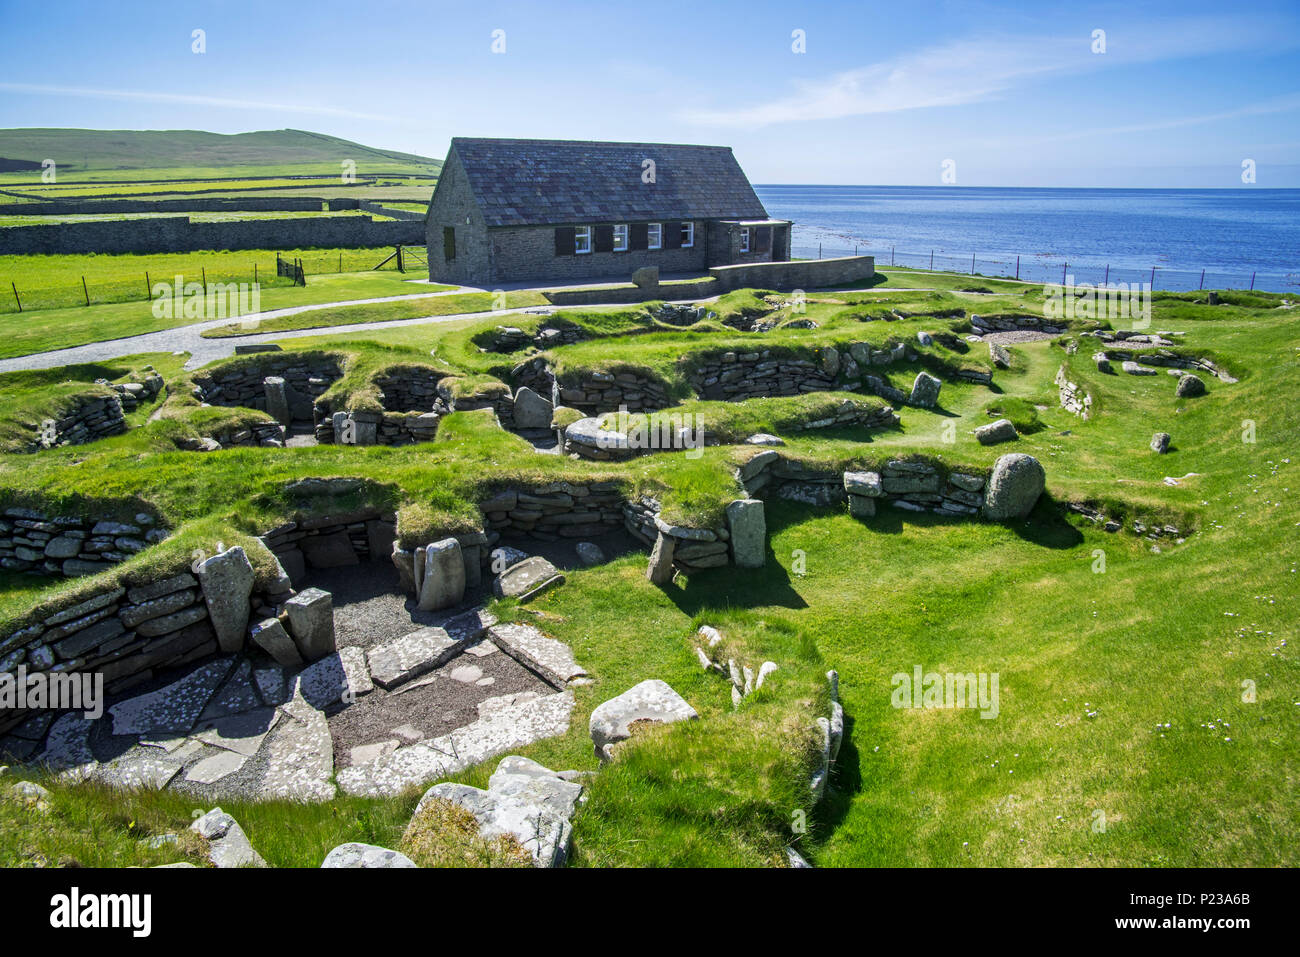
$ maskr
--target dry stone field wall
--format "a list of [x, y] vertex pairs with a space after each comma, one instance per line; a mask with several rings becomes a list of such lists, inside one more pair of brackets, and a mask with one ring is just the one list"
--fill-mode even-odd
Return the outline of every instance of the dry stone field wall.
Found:
[[157, 526], [153, 516], [142, 512], [130, 523], [84, 516], [50, 516], [45, 512], [27, 508], [8, 508], [0, 519], [0, 568], [9, 571], [32, 571], [45, 574], [77, 577], [102, 571], [167, 538], [168, 530]]

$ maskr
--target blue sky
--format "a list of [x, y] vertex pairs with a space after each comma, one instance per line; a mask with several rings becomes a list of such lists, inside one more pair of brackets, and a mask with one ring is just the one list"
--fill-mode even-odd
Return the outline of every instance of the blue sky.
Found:
[[[442, 157], [453, 134], [731, 144], [754, 182], [940, 185], [946, 159], [960, 186], [1240, 186], [1243, 160], [1255, 160], [1256, 188], [1300, 186], [1300, 5], [1289, 3], [935, 3], [620, 2], [332, 3], [58, 3], [0, 0], [0, 127], [72, 127], [241, 131], [290, 127], [323, 132], [377, 146]], [[191, 51], [194, 29], [206, 31], [206, 53]], [[495, 30], [504, 31], [505, 53], [491, 51]], [[803, 31], [805, 52], [793, 52], [795, 30]], [[1104, 31], [1105, 53], [1093, 52], [1097, 30]]]

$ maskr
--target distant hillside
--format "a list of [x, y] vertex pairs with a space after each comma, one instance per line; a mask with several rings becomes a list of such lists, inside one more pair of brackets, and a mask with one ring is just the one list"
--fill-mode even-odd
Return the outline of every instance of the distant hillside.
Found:
[[400, 152], [374, 148], [327, 135], [292, 129], [229, 134], [189, 130], [153, 131], [28, 128], [0, 130], [0, 169], [38, 168], [41, 160], [52, 157], [63, 170], [111, 170], [174, 169], [190, 167], [281, 166], [328, 163], [336, 165], [346, 158], [355, 160], [359, 169], [387, 166], [422, 167], [429, 172], [441, 170], [441, 160]]

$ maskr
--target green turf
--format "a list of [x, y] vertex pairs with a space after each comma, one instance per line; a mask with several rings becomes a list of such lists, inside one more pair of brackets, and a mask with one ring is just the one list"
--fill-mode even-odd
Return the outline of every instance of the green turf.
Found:
[[[1300, 427], [1288, 398], [1300, 390], [1300, 351], [1283, 297], [1264, 296], [1212, 308], [1183, 297], [1157, 298], [1152, 328], [1185, 331], [1179, 350], [1226, 363], [1239, 383], [1207, 378], [1208, 396], [1176, 400], [1173, 376], [1100, 375], [1087, 340], [1071, 355], [1060, 340], [1018, 344], [991, 388], [945, 381], [938, 410], [902, 408], [899, 430], [793, 431], [823, 397], [752, 402], [724, 412], [731, 429], [782, 433], [786, 455], [835, 471], [913, 454], [981, 470], [1007, 450], [1033, 453], [1046, 468], [1048, 492], [1028, 520], [1004, 525], [882, 510], [874, 519], [772, 500], [766, 510], [770, 545], [764, 570], [716, 569], [658, 588], [644, 580], [644, 554], [569, 573], [567, 583], [521, 609], [503, 602], [500, 615], [530, 621], [570, 644], [595, 683], [579, 689], [570, 732], [523, 751], [552, 768], [596, 768], [586, 725], [592, 707], [648, 677], [666, 680], [701, 712], [701, 720], [641, 735], [590, 782], [590, 797], [573, 822], [577, 865], [773, 865], [790, 843], [820, 866], [1295, 866], [1299, 837], [1300, 713], [1294, 645], [1300, 559], [1291, 544], [1300, 521], [1295, 457]], [[404, 448], [235, 449], [203, 455], [174, 451], [174, 437], [202, 429], [201, 414], [174, 368], [164, 374], [181, 386], [155, 422], [119, 438], [0, 461], [0, 502], [157, 509], [180, 534], [122, 567], [161, 566], [218, 537], [256, 544], [245, 536], [294, 514], [282, 485], [297, 476], [343, 474], [369, 480], [336, 508], [375, 504], [398, 511], [400, 532], [412, 540], [474, 523], [477, 503], [497, 487], [540, 480], [615, 478], [629, 491], [661, 494], [672, 520], [707, 521], [741, 491], [732, 472], [754, 449], [722, 445], [693, 460], [669, 451], [610, 466], [537, 454], [481, 412], [447, 416], [435, 444]], [[627, 310], [564, 313], [595, 338], [550, 353], [562, 370], [621, 364], [661, 376], [679, 391], [699, 353], [748, 345], [807, 353], [853, 341], [900, 341], [963, 329], [963, 318], [862, 321], [885, 312], [1041, 310], [1041, 289], [979, 280], [994, 296], [957, 292], [970, 278], [890, 272], [888, 285], [862, 293], [819, 293], [806, 309], [818, 328], [743, 334], [712, 319], [687, 330], [665, 330]], [[143, 863], [129, 820], [147, 819], [149, 832], [184, 827], [189, 813], [172, 795], [113, 796], [59, 785], [52, 836], [24, 826], [0, 828], [0, 861], [32, 852], [94, 864]], [[336, 351], [347, 358], [350, 388], [388, 364], [420, 362], [463, 376], [506, 380], [523, 355], [480, 352], [500, 318], [486, 318], [285, 342], [289, 349]], [[290, 812], [278, 804], [227, 806], [274, 862], [314, 866], [334, 842], [362, 839], [395, 847], [415, 795], [384, 802], [342, 800]], [[999, 673], [1001, 701], [996, 720], [965, 710], [894, 709], [892, 675], [924, 670]], [[810, 734], [828, 668], [838, 669], [848, 733], [823, 806], [809, 806]], [[764, 689], [733, 712], [727, 682], [698, 666], [691, 636], [702, 622], [722, 628], [730, 656], [780, 666]], [[953, 346], [916, 347], [925, 362], [872, 369], [901, 386], [921, 369], [987, 364], [982, 345], [965, 350], [959, 334]], [[94, 582], [49, 584], [47, 592], [5, 578], [0, 616], [11, 629], [39, 598], [71, 602]], [[1053, 378], [1061, 364], [1095, 399], [1089, 421], [1059, 409]], [[980, 447], [973, 428], [1003, 414], [1027, 430], [1013, 446]], [[1088, 501], [1126, 524], [1110, 534], [1063, 506]], [[1181, 540], [1150, 541], [1132, 532], [1132, 521], [1176, 524]], [[1158, 457], [1146, 444], [1156, 429], [1173, 434], [1171, 453]], [[495, 760], [458, 777], [481, 787]], [[41, 383], [22, 380], [30, 399]]]

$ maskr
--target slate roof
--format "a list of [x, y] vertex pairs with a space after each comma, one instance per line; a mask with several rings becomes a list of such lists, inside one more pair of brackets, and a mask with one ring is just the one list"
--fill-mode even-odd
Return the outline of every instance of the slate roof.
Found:
[[[766, 212], [729, 147], [665, 144], [475, 138], [453, 138], [451, 146], [463, 165], [471, 189], [479, 203], [489, 227], [687, 219], [767, 219]], [[655, 160], [656, 183], [642, 183], [643, 160]]]

